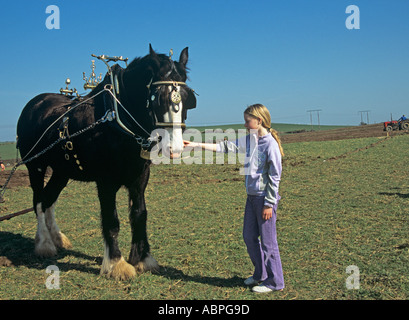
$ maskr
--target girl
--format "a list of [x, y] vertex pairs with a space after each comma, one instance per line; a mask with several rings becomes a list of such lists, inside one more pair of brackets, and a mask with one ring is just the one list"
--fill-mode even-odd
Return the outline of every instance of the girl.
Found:
[[[185, 146], [197, 147], [218, 152], [246, 152], [249, 161], [245, 164], [245, 177], [247, 196], [244, 219], [243, 236], [250, 258], [255, 268], [253, 275], [244, 281], [245, 285], [253, 286], [252, 291], [260, 293], [282, 290], [284, 286], [283, 274], [276, 233], [276, 214], [278, 203], [280, 199], [278, 192], [282, 168], [281, 160], [284, 154], [277, 131], [271, 128], [271, 117], [267, 108], [260, 104], [255, 104], [248, 107], [244, 112], [245, 127], [249, 130], [250, 134], [234, 142], [228, 141], [223, 141], [217, 144], [184, 141]], [[255, 147], [251, 150], [252, 140]]]

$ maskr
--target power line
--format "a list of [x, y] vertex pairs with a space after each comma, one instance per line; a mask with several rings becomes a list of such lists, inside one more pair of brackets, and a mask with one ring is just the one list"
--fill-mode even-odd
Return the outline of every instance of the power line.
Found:
[[361, 114], [361, 124], [364, 124], [363, 119], [363, 114], [366, 113], [367, 117], [367, 124], [369, 124], [369, 114], [370, 110], [365, 110], [363, 111], [359, 111], [357, 112]]
[[310, 119], [311, 127], [313, 130], [313, 125], [312, 114], [315, 113], [317, 114], [318, 124], [319, 129], [320, 127], [320, 121], [319, 112], [323, 110], [319, 109], [316, 109], [314, 110], [308, 110], [306, 111], [310, 113]]

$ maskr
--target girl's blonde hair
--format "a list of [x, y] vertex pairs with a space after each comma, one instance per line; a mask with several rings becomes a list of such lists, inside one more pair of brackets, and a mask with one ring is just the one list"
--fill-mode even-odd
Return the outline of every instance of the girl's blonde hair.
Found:
[[271, 128], [271, 118], [270, 113], [266, 107], [264, 105], [260, 104], [254, 104], [248, 107], [247, 107], [244, 113], [248, 115], [261, 120], [261, 125], [268, 130], [277, 142], [279, 147], [282, 158], [284, 156], [284, 152], [282, 147], [280, 138], [277, 131]]

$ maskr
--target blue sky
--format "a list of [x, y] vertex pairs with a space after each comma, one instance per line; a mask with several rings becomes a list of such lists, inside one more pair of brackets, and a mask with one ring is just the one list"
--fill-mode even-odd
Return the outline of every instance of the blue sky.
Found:
[[[0, 59], [2, 63], [0, 82], [0, 141], [15, 140], [15, 127], [22, 108], [35, 95], [45, 92], [59, 92], [67, 76], [72, 80], [71, 86], [83, 92], [82, 72], [90, 73], [91, 54], [123, 55], [131, 59], [148, 54], [149, 42], [157, 52], [166, 53], [172, 48], [176, 60], [184, 47], [189, 46], [190, 85], [199, 93], [197, 109], [189, 112], [188, 125], [214, 125], [228, 123], [242, 123], [242, 113], [246, 106], [255, 103], [264, 103], [269, 109], [274, 123], [310, 123], [308, 110], [320, 109], [321, 124], [359, 125], [360, 119], [358, 111], [370, 110], [369, 119], [371, 123], [389, 120], [391, 112], [395, 119], [409, 112], [409, 0], [272, 0], [140, 1], [88, 1], [32, 0], [27, 1], [7, 1], [2, 4], [0, 14], [1, 42]], [[48, 30], [45, 24], [47, 18], [46, 7], [56, 4], [60, 10], [60, 30]], [[357, 5], [360, 11], [360, 29], [348, 30], [344, 23], [350, 14], [345, 11], [348, 5]], [[107, 68], [97, 60], [96, 72], [105, 74]]]

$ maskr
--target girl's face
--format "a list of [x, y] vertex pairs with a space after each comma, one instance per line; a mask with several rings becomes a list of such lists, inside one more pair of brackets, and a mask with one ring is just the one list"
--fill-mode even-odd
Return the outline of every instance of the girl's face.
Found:
[[256, 118], [247, 114], [244, 114], [244, 119], [245, 123], [244, 125], [247, 130], [255, 129], [258, 130], [260, 125], [259, 124], [260, 120]]

